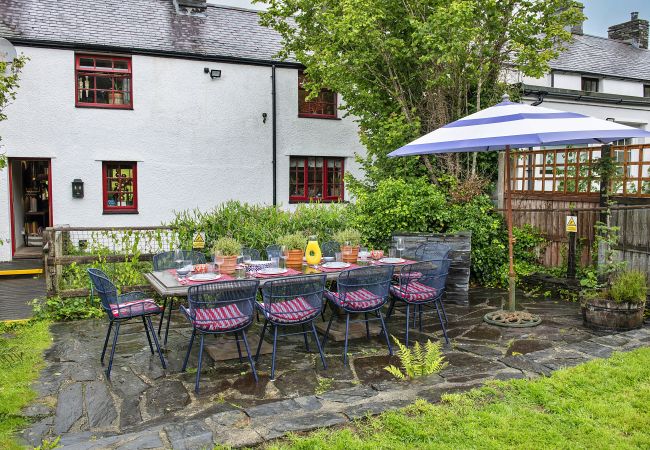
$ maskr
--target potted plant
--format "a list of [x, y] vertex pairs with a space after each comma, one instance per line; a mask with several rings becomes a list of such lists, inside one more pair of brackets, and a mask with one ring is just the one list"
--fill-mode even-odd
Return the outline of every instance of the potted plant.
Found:
[[214, 242], [212, 249], [215, 254], [220, 254], [223, 258], [223, 262], [221, 265], [220, 270], [222, 273], [231, 274], [235, 272], [236, 264], [238, 256], [241, 252], [242, 246], [237, 240], [231, 237], [221, 237]]
[[600, 330], [626, 331], [642, 327], [647, 291], [647, 281], [646, 276], [643, 272], [632, 270], [624, 270], [613, 276], [612, 280], [604, 286], [597, 285], [582, 292], [582, 308], [584, 321], [587, 326], [593, 329]]
[[278, 240], [278, 244], [286, 249], [286, 264], [290, 267], [301, 267], [303, 262], [304, 250], [306, 243], [306, 238], [300, 233], [292, 233], [280, 237]]
[[357, 262], [361, 239], [361, 234], [358, 230], [350, 228], [345, 229], [337, 232], [333, 235], [333, 240], [339, 243], [341, 247], [342, 256], [344, 262], [353, 263]]

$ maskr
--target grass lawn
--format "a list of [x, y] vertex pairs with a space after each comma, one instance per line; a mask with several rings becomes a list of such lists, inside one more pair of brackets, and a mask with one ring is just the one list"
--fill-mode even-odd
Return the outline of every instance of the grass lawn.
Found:
[[627, 353], [618, 353], [606, 360], [595, 360], [577, 367], [556, 372], [550, 378], [541, 378], [533, 381], [519, 380], [500, 382], [466, 393], [445, 396], [440, 404], [419, 401], [410, 407], [358, 422], [355, 426], [337, 430], [324, 430], [303, 437], [295, 436], [275, 444], [270, 448], [317, 449], [443, 448], [447, 449], [476, 448], [558, 449], [593, 448], [621, 449], [632, 448], [650, 448], [650, 347]]
[[43, 351], [51, 345], [48, 322], [41, 321], [37, 322], [20, 324], [16, 323], [7, 325], [0, 323], [0, 449], [14, 449], [21, 448], [13, 438], [13, 433], [18, 429], [28, 423], [21, 416], [21, 410], [37, 395], [29, 387], [31, 382], [37, 378], [39, 371], [43, 366]]

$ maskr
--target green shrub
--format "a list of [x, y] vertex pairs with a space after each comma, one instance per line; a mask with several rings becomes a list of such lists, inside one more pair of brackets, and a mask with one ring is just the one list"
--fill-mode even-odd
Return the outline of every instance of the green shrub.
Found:
[[277, 243], [282, 246], [286, 247], [287, 250], [305, 250], [307, 240], [303, 233], [292, 233], [281, 236], [277, 239]]
[[230, 237], [225, 236], [216, 240], [213, 244], [212, 248], [215, 253], [220, 252], [224, 256], [229, 256], [240, 255], [242, 248], [240, 242], [235, 239]]
[[636, 304], [643, 303], [646, 301], [647, 291], [647, 279], [645, 273], [633, 270], [626, 270], [615, 276], [609, 289], [610, 298], [617, 303], [623, 303], [628, 302]]
[[345, 245], [356, 246], [360, 245], [362, 240], [362, 235], [358, 230], [351, 228], [347, 228], [337, 232], [332, 236], [332, 240], [343, 246]]
[[90, 297], [77, 297], [64, 299], [57, 296], [43, 299], [36, 299], [32, 301], [34, 313], [34, 318], [40, 320], [48, 320], [57, 321], [74, 320], [103, 317], [105, 313], [101, 306], [99, 298], [90, 299]]

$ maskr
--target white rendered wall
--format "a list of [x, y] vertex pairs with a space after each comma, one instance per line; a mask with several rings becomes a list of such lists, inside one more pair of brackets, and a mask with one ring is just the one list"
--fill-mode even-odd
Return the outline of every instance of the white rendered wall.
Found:
[[604, 78], [600, 80], [599, 92], [610, 94], [615, 94], [629, 96], [643, 97], [643, 83], [639, 82]]
[[[74, 107], [74, 51], [21, 47], [17, 50], [30, 58], [23, 72], [17, 99], [6, 111], [9, 119], [1, 124], [2, 150], [10, 157], [52, 158], [52, 204], [54, 223], [82, 226], [156, 225], [173, 218], [173, 211], [194, 208], [208, 209], [230, 199], [267, 204], [272, 203], [272, 170], [271, 67], [263, 67], [133, 55], [133, 111]], [[297, 69], [277, 69], [278, 171], [278, 203], [288, 205], [288, 172], [290, 155], [344, 156], [346, 171], [359, 175], [359, 167], [354, 161], [354, 153], [363, 151], [352, 119], [332, 120], [297, 118]], [[105, 215], [102, 208], [101, 161], [138, 161], [138, 214]], [[11, 236], [7, 169], [0, 172], [0, 238], [5, 239]], [[76, 178], [84, 180], [85, 198], [71, 199], [71, 181]], [[204, 67], [223, 70], [221, 78], [214, 81], [202, 71]], [[0, 260], [10, 259], [11, 245], [2, 245], [0, 249]], [[265, 124], [262, 120], [262, 113], [269, 115]]]

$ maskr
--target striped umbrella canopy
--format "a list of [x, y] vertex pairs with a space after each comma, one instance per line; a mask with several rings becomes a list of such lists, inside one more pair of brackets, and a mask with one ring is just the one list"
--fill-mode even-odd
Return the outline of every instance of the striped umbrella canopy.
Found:
[[[392, 152], [388, 156], [395, 157], [453, 152], [506, 151], [506, 217], [509, 240], [509, 312], [515, 312], [515, 279], [513, 249], [512, 218], [512, 210], [510, 190], [510, 148], [524, 148], [540, 146], [550, 146], [584, 144], [606, 144], [620, 139], [650, 137], [650, 132], [610, 121], [595, 118], [572, 112], [559, 111], [548, 108], [511, 102], [505, 94], [501, 103], [441, 127]], [[541, 320], [537, 317], [507, 314], [501, 311], [486, 314], [485, 320], [499, 325], [516, 326], [530, 326], [539, 324]]]

